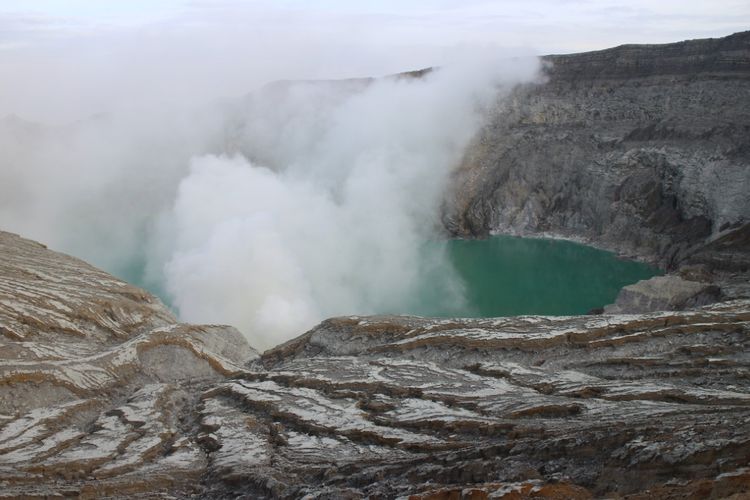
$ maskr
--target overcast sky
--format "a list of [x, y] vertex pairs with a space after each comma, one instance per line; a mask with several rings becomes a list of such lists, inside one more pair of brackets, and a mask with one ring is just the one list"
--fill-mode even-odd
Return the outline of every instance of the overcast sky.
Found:
[[59, 122], [76, 119], [92, 113], [157, 102], [178, 105], [244, 93], [270, 80], [289, 78], [333, 78], [384, 74], [443, 63], [468, 52], [505, 50], [520, 53], [560, 53], [599, 49], [626, 43], [661, 43], [693, 38], [716, 37], [750, 29], [750, 0], [677, 1], [656, 0], [382, 0], [378, 1], [322, 0], [239, 1], [235, 0], [0, 0], [0, 117], [11, 112], [32, 119]]

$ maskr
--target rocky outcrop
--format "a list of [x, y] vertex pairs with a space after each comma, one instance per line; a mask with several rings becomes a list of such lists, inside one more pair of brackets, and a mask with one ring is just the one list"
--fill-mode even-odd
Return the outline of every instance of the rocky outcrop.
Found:
[[396, 317], [350, 317], [330, 319], [298, 338], [258, 356], [232, 327], [180, 325], [157, 299], [79, 261], [8, 233], [0, 233], [0, 353], [0, 498], [63, 496], [99, 497], [318, 498], [586, 498], [608, 496], [632, 498], [718, 497], [750, 495], [750, 301], [730, 301], [682, 312], [570, 317], [523, 317], [479, 320]]
[[[328, 471], [323, 482], [334, 497], [348, 492], [389, 498], [413, 493], [416, 498], [461, 498], [484, 498], [491, 493], [506, 496], [548, 488], [545, 497], [580, 498], [639, 494], [653, 498], [716, 491], [718, 495], [749, 491], [746, 485], [722, 492], [720, 464], [734, 463], [729, 474], [746, 475], [748, 430], [745, 423], [750, 399], [746, 384], [748, 302], [718, 305], [689, 313], [567, 318], [527, 317], [487, 320], [442, 320], [383, 317], [331, 319], [297, 340], [265, 353], [257, 364], [265, 368], [264, 381], [236, 381], [230, 393], [257, 408], [258, 400], [281, 425], [278, 434], [294, 428], [325, 430], [355, 441], [365, 438], [346, 429], [350, 424], [366, 428], [373, 443], [394, 448], [392, 459], [371, 459]], [[295, 387], [291, 398], [283, 387]], [[703, 476], [704, 467], [717, 470]]]
[[667, 275], [669, 276], [659, 276], [624, 287], [619, 293], [614, 304], [604, 308], [604, 312], [617, 314], [622, 313], [637, 313], [657, 311], [682, 310], [717, 302], [722, 297], [718, 286], [710, 284], [686, 280], [678, 276]]
[[[750, 31], [720, 39], [696, 40], [664, 45], [630, 45], [589, 53], [546, 57], [544, 82], [522, 86], [497, 106], [457, 172], [444, 211], [444, 222], [452, 233], [463, 236], [483, 236], [493, 231], [524, 235], [545, 233], [584, 241], [672, 269], [691, 262], [706, 262], [716, 271], [747, 272], [750, 246], [746, 244], [750, 211]], [[728, 244], [746, 241], [722, 253], [718, 239]]]
[[241, 365], [257, 355], [235, 328], [178, 324], [171, 312], [154, 297], [79, 260], [47, 250], [43, 245], [0, 231], [0, 498], [9, 498], [71, 495], [92, 498], [113, 495], [123, 497], [168, 490], [175, 495], [194, 491], [208, 464], [203, 450], [196, 440], [186, 438], [195, 424], [199, 393], [209, 385], [241, 371]]

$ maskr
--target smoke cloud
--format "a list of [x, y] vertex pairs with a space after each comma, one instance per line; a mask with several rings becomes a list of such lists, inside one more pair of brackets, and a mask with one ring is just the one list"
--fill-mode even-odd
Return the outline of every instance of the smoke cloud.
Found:
[[[438, 276], [436, 297], [447, 312], [460, 310], [463, 299], [461, 286], [434, 240], [439, 237], [439, 207], [450, 171], [458, 164], [466, 146], [481, 123], [482, 113], [497, 97], [498, 89], [517, 82], [519, 68], [485, 63], [447, 67], [419, 79], [384, 79], [367, 84], [343, 98], [335, 85], [295, 84], [285, 87], [283, 103], [274, 102], [274, 96], [264, 96], [263, 111], [273, 110], [272, 116], [253, 115], [245, 130], [252, 155], [194, 157], [188, 174], [180, 183], [171, 215], [176, 232], [175, 247], [166, 265], [167, 284], [182, 317], [191, 321], [226, 321], [238, 326], [263, 348], [300, 333], [327, 316], [355, 313], [406, 312], [417, 304], [426, 275]], [[527, 62], [526, 77], [533, 76], [534, 62]], [[275, 123], [270, 137], [262, 124]]]
[[535, 57], [480, 53], [465, 54], [418, 79], [406, 76], [356, 80], [276, 82], [242, 97], [213, 103], [160, 107], [154, 104], [130, 107], [63, 126], [43, 126], [12, 116], [0, 120], [0, 228], [34, 238], [162, 293], [185, 321], [231, 324], [239, 328], [256, 348], [266, 348], [300, 334], [327, 316], [350, 314], [421, 312], [427, 299], [446, 314], [463, 308], [463, 286], [446, 260], [438, 212], [448, 180], [485, 116], [514, 85], [536, 78], [539, 63]]

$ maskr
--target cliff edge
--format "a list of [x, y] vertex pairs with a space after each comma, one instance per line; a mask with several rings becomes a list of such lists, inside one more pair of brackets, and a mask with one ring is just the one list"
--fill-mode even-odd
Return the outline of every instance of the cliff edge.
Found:
[[[750, 260], [747, 236], [750, 219], [750, 31], [718, 39], [695, 40], [663, 45], [628, 45], [595, 52], [544, 57], [545, 71], [541, 82], [521, 86], [508, 98], [498, 102], [485, 127], [472, 144], [455, 176], [444, 209], [444, 224], [454, 235], [475, 237], [497, 232], [523, 235], [545, 234], [580, 240], [629, 256], [649, 261], [672, 271], [697, 262], [718, 273], [747, 272]], [[724, 240], [725, 253], [715, 251], [716, 241]]]

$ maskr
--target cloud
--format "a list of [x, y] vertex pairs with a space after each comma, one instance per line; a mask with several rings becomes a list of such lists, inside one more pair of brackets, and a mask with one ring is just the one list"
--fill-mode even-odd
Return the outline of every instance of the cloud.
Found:
[[182, 317], [195, 322], [229, 322], [239, 327], [255, 346], [266, 348], [299, 334], [326, 317], [345, 314], [407, 313], [424, 306], [420, 299], [425, 282], [431, 281], [433, 296], [445, 313], [460, 311], [463, 304], [462, 287], [440, 247], [439, 207], [450, 170], [459, 163], [465, 147], [480, 125], [485, 111], [516, 83], [534, 78], [538, 66], [535, 57], [516, 61], [465, 57], [463, 63], [443, 68], [422, 79], [399, 79], [331, 84], [291, 83], [268, 89], [251, 98], [234, 139], [261, 163], [238, 156], [202, 156], [193, 160], [189, 174], [180, 182], [169, 225], [176, 229], [175, 246], [166, 263], [167, 286]]
[[[447, 178], [482, 121], [483, 113], [514, 84], [534, 78], [538, 65], [536, 57], [477, 51], [455, 49], [447, 65], [421, 79], [401, 78], [277, 82], [243, 97], [217, 102], [163, 102], [148, 92], [123, 109], [60, 127], [41, 126], [12, 117], [0, 122], [0, 227], [44, 242], [166, 294], [185, 321], [235, 324], [261, 349], [301, 333], [327, 316], [353, 313], [414, 312], [424, 305], [423, 285], [429, 277], [432, 297], [445, 312], [461, 309], [462, 287], [445, 259], [440, 239], [439, 207]], [[109, 92], [149, 75], [139, 73], [107, 82]], [[185, 97], [201, 95], [199, 83], [181, 76]]]
[[30, 4], [10, 4], [1, 8], [0, 73], [4, 86], [0, 99], [0, 116], [10, 113], [58, 123], [80, 119], [94, 113], [164, 103], [183, 108], [187, 103], [243, 94], [272, 80], [377, 76], [420, 67], [445, 64], [457, 46], [475, 50], [494, 51], [501, 47], [529, 47], [542, 54], [598, 49], [623, 43], [658, 43], [690, 38], [725, 35], [748, 27], [750, 4], [739, 0], [724, 0], [717, 2], [654, 2], [517, 0], [494, 2], [474, 0], [465, 2], [432, 0], [364, 2], [320, 1], [184, 2], [173, 0], [108, 3], [41, 1]]

